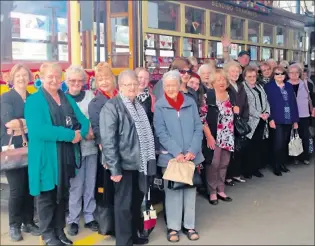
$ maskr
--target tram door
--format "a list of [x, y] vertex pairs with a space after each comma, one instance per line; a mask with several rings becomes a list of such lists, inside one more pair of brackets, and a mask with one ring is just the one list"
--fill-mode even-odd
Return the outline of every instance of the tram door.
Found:
[[135, 55], [133, 48], [134, 47], [133, 42], [134, 39], [133, 34], [132, 5], [132, 1], [106, 1], [107, 23], [107, 38], [108, 58], [108, 62], [111, 64], [113, 72], [117, 75], [123, 70], [127, 68], [133, 69], [133, 60]]

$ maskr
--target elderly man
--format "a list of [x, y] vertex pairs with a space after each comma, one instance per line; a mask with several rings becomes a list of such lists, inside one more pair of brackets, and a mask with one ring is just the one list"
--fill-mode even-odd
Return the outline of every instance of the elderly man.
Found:
[[114, 197], [115, 225], [116, 245], [123, 245], [144, 244], [148, 242], [148, 239], [140, 238], [137, 235], [137, 231], [140, 217], [140, 210], [144, 194], [148, 191], [150, 177], [156, 174], [156, 168], [154, 138], [149, 120], [144, 109], [137, 99], [139, 83], [136, 76], [135, 72], [130, 70], [125, 70], [119, 74], [118, 81], [120, 91], [118, 95], [107, 102], [102, 109], [100, 115], [100, 132], [102, 149], [104, 160], [111, 174], [111, 178], [114, 182], [115, 193]]

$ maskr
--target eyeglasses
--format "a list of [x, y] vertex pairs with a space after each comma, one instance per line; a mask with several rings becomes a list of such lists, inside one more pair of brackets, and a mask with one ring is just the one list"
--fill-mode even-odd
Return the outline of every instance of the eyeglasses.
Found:
[[187, 70], [182, 69], [178, 71], [180, 72], [180, 74], [184, 75], [184, 74], [188, 73], [187, 74], [191, 75], [192, 71], [191, 69]]
[[275, 73], [275, 75], [285, 75], [285, 73], [281, 72], [283, 73]]
[[74, 84], [83, 84], [84, 81], [83, 80], [79, 80], [71, 79], [73, 80], [68, 80], [69, 83]]
[[129, 84], [123, 84], [123, 86], [125, 86], [129, 88], [134, 87], [138, 87], [139, 85], [139, 83], [131, 83]]

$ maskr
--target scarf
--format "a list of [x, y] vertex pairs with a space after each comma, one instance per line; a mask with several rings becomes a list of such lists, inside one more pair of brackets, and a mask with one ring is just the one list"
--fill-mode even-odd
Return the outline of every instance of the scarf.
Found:
[[96, 90], [96, 91], [95, 95], [100, 94], [104, 96], [108, 99], [110, 99], [114, 97], [118, 94], [118, 91], [115, 89], [113, 92], [113, 96], [110, 96], [110, 94], [100, 89]]
[[150, 96], [149, 89], [147, 88], [145, 88], [143, 92], [141, 92], [138, 96], [137, 94], [137, 98], [140, 103], [144, 103]]
[[[77, 151], [75, 151], [75, 146], [70, 142], [57, 142], [58, 169], [58, 174], [57, 197], [57, 203], [67, 198], [68, 191], [70, 186], [69, 182], [70, 178], [75, 177], [75, 172], [77, 160], [78, 160]], [[74, 111], [64, 93], [60, 90], [58, 90], [58, 94], [60, 98], [61, 105], [58, 105], [49, 93], [43, 88], [43, 92], [48, 104], [52, 122], [53, 125], [62, 127], [69, 128], [76, 130], [80, 129], [81, 127], [76, 118]]]
[[182, 105], [184, 101], [184, 97], [182, 93], [179, 92], [177, 96], [177, 100], [176, 101], [173, 99], [169, 97], [168, 97], [166, 93], [165, 94], [166, 99], [170, 105], [171, 106], [177, 111], [179, 112]]
[[80, 93], [76, 95], [71, 95], [68, 91], [67, 94], [70, 95], [76, 102], [77, 103], [81, 102], [84, 98], [86, 93], [84, 92], [86, 91], [81, 91]]
[[140, 165], [139, 172], [147, 176], [148, 165], [149, 161], [155, 160], [155, 150], [154, 139], [151, 127], [145, 111], [137, 99], [132, 103], [129, 98], [127, 98], [120, 94], [120, 98], [121, 97], [124, 104], [131, 116], [135, 123], [136, 130], [138, 135], [140, 146], [140, 161], [141, 161]]

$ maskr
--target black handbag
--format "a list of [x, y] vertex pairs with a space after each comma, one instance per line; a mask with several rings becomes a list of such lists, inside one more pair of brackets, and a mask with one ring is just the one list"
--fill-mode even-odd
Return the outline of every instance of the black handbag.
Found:
[[234, 115], [234, 119], [235, 135], [238, 137], [243, 137], [250, 133], [252, 129], [251, 128], [246, 121], [237, 114]]
[[190, 188], [201, 187], [203, 184], [199, 171], [199, 169], [200, 168], [196, 167], [194, 172], [193, 181], [193, 185], [191, 185], [183, 183], [171, 181], [168, 181], [168, 189], [176, 190]]

